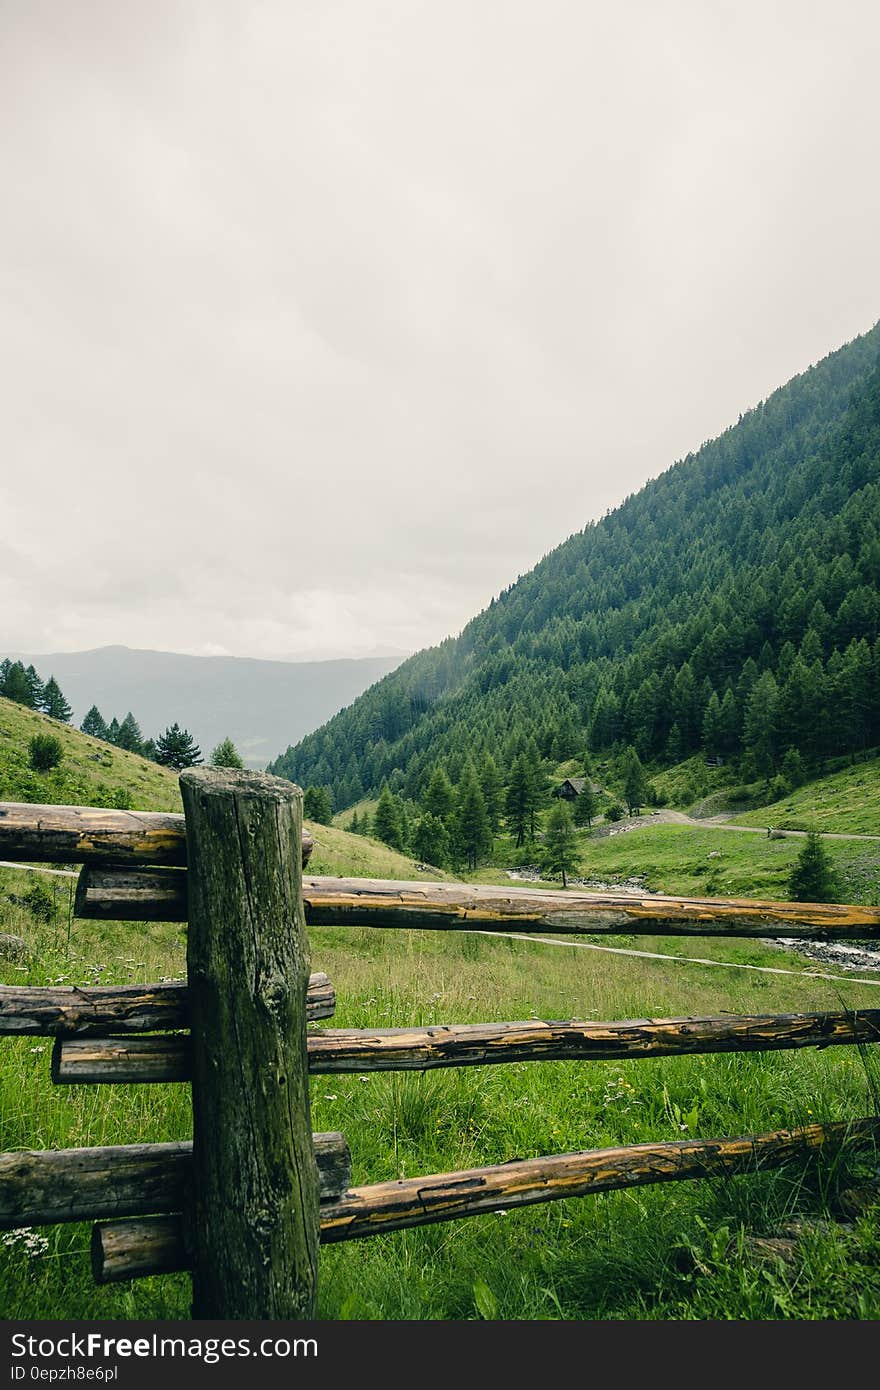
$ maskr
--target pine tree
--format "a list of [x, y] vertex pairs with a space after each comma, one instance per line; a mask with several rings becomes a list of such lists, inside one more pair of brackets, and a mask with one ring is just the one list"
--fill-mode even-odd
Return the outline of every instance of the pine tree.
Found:
[[116, 716], [113, 716], [107, 728], [107, 741], [115, 745], [117, 744], [119, 734], [120, 726]]
[[465, 767], [457, 792], [458, 801], [455, 820], [455, 835], [457, 848], [469, 869], [475, 869], [480, 858], [486, 854], [491, 844], [491, 835], [485, 802], [474, 764], [469, 760]]
[[138, 723], [131, 711], [129, 711], [120, 725], [116, 739], [117, 746], [128, 751], [139, 753], [143, 745], [143, 736]]
[[438, 764], [434, 768], [427, 786], [421, 798], [421, 806], [424, 812], [433, 816], [448, 824], [455, 808], [455, 792], [443, 765]]
[[743, 737], [744, 744], [757, 772], [769, 778], [775, 769], [778, 755], [778, 687], [772, 672], [765, 671], [757, 679], [748, 697], [744, 722]]
[[532, 807], [532, 777], [524, 756], [520, 754], [514, 761], [505, 795], [505, 816], [509, 831], [515, 838], [516, 848], [522, 847], [525, 839], [526, 831], [529, 826]]
[[331, 825], [333, 813], [329, 789], [325, 786], [310, 786], [305, 791], [303, 801], [303, 818], [322, 824]]
[[450, 861], [450, 838], [449, 833], [443, 821], [429, 812], [423, 812], [416, 822], [413, 832], [412, 847], [413, 854], [419, 861], [441, 869], [446, 868]]
[[80, 727], [83, 733], [107, 742], [108, 732], [107, 725], [96, 705], [92, 705], [82, 722]]
[[72, 710], [53, 675], [52, 675], [43, 687], [40, 702], [40, 706], [46, 714], [52, 718], [67, 724], [71, 720]]
[[573, 818], [575, 825], [580, 826], [592, 827], [592, 822], [598, 811], [598, 799], [589, 776], [574, 804], [573, 813]]
[[225, 737], [212, 751], [210, 762], [212, 766], [236, 769], [244, 769], [244, 763], [231, 738]]
[[386, 783], [382, 787], [373, 822], [373, 833], [375, 837], [396, 850], [403, 850], [403, 838], [399, 804]]
[[[28, 691], [27, 705], [34, 710], [42, 709], [47, 713], [49, 713], [44, 704], [44, 699], [46, 688], [40, 677], [31, 663], [27, 668], [25, 673]], [[52, 676], [54, 688], [63, 703], [63, 697]], [[70, 716], [70, 711], [68, 706], [67, 720]], [[68, 722], [65, 718], [61, 722]], [[53, 717], [62, 718], [58, 715]]]
[[623, 755], [622, 766], [624, 798], [630, 815], [638, 815], [648, 798], [649, 790], [647, 778], [636, 750], [630, 746]]
[[803, 902], [836, 902], [840, 895], [839, 883], [832, 863], [823, 845], [819, 831], [810, 831], [789, 879], [789, 895], [792, 900]]
[[33, 708], [32, 701], [31, 685], [23, 665], [20, 661], [12, 662], [4, 662], [5, 669], [0, 693], [6, 698], [25, 706]]
[[168, 727], [156, 742], [156, 761], [162, 765], [170, 767], [177, 771], [202, 763], [201, 750], [187, 730], [181, 730], [176, 721], [172, 726]]
[[555, 804], [548, 815], [545, 830], [544, 853], [544, 866], [550, 873], [561, 873], [563, 886], [567, 887], [567, 875], [577, 867], [577, 838], [571, 811], [566, 803], [560, 799]]
[[489, 826], [493, 836], [500, 828], [503, 803], [503, 786], [501, 776], [495, 760], [490, 753], [484, 751], [480, 756], [477, 768], [480, 785], [484, 798]]

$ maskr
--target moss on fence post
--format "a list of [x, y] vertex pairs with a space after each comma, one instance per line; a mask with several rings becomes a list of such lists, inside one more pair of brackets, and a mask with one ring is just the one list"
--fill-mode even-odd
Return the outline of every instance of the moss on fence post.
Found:
[[302, 793], [292, 783], [259, 773], [213, 768], [185, 770], [180, 779], [187, 829], [189, 914], [188, 973], [192, 1025], [194, 1137], [189, 1236], [193, 1252], [193, 1316], [198, 1318], [305, 1319], [314, 1317], [319, 1234], [318, 1177], [312, 1142], [306, 1051], [306, 997], [309, 957], [302, 898], [301, 849]]

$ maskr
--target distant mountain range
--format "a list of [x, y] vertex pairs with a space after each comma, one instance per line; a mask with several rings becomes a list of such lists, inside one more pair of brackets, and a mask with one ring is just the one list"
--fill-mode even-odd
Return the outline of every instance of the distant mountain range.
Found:
[[33, 665], [44, 681], [53, 673], [72, 708], [77, 726], [93, 703], [108, 722], [115, 715], [120, 721], [130, 709], [138, 720], [144, 737], [154, 737], [175, 720], [196, 738], [207, 761], [211, 751], [226, 735], [232, 739], [248, 766], [261, 768], [282, 749], [320, 726], [401, 663], [402, 656], [298, 662], [275, 661], [224, 656], [196, 656], [130, 648], [120, 645], [79, 652], [36, 654], [15, 652], [1, 653]]

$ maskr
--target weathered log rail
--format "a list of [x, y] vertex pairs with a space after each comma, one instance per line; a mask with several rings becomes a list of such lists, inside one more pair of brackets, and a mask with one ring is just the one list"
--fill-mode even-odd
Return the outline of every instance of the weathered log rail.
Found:
[[196, 1317], [313, 1318], [319, 1245], [494, 1211], [648, 1183], [742, 1174], [782, 1165], [843, 1143], [868, 1145], [880, 1139], [880, 1116], [736, 1138], [663, 1142], [513, 1161], [500, 1165], [351, 1188], [350, 1158], [342, 1135], [314, 1135], [310, 1123], [308, 1075], [563, 1060], [593, 1061], [866, 1044], [880, 1040], [880, 1010], [695, 1018], [648, 1018], [612, 1022], [546, 1021], [307, 1031], [307, 1024], [333, 1016], [336, 996], [326, 975], [309, 973], [308, 926], [695, 936], [868, 938], [880, 936], [880, 907], [681, 898], [627, 893], [580, 893], [449, 884], [301, 877], [313, 843], [302, 827], [300, 789], [260, 774], [201, 768], [180, 777], [186, 815], [0, 804], [0, 858], [20, 862], [82, 863], [74, 911], [85, 920], [188, 922], [187, 982], [77, 988], [0, 986], [0, 1035], [53, 1036], [52, 1077], [59, 1084], [190, 1082], [194, 1114], [193, 1143], [123, 1145], [105, 1148], [0, 1154], [0, 1227], [92, 1219], [94, 1276], [100, 1283], [183, 1269], [192, 1270]]
[[[314, 1074], [359, 1073], [557, 1060], [607, 1060], [777, 1050], [880, 1042], [880, 1009], [851, 1012], [645, 1019], [611, 1022], [526, 1021], [491, 1024], [438, 1025], [380, 1030], [315, 1030], [307, 1036], [308, 1070]], [[52, 1078], [57, 1084], [143, 1083], [188, 1081], [191, 1077], [189, 1038], [178, 1035], [58, 1039], [52, 1056]]]
[[[189, 985], [182, 981], [140, 985], [116, 986], [50, 986], [46, 987], [0, 986], [0, 1035], [39, 1036], [106, 1036], [118, 1033], [147, 1033], [163, 1030], [187, 1029], [191, 1026]], [[335, 990], [325, 973], [317, 972], [310, 976], [306, 996], [307, 1020], [311, 1022], [332, 1017], [336, 1004]]]
[[[58, 862], [64, 863], [93, 862], [118, 866], [165, 866], [184, 867], [187, 863], [187, 837], [185, 816], [178, 813], [119, 810], [110, 808], [0, 802], [0, 856], [7, 861], [27, 863]], [[302, 830], [302, 864], [307, 864], [314, 843], [311, 833]], [[134, 920], [147, 920], [141, 916]]]
[[[124, 1145], [49, 1151], [22, 1151], [0, 1154], [0, 1229], [153, 1213], [177, 1212], [188, 1199], [192, 1183], [192, 1142]], [[348, 1189], [351, 1178], [351, 1160], [347, 1144], [340, 1133], [313, 1133], [312, 1138], [321, 1201], [337, 1198]]]
[[[727, 1177], [768, 1170], [846, 1142], [857, 1146], [871, 1144], [880, 1138], [880, 1117], [867, 1118], [735, 1138], [662, 1142], [550, 1156], [354, 1188], [322, 1204], [320, 1212], [320, 1242], [334, 1243], [566, 1198], [661, 1182]], [[95, 1225], [92, 1241], [92, 1265], [96, 1282], [103, 1283], [191, 1268], [183, 1217], [179, 1215]]]
[[[559, 933], [708, 936], [779, 936], [833, 939], [880, 937], [880, 907], [725, 899], [695, 899], [627, 893], [569, 892], [463, 884], [304, 877], [302, 892], [308, 926], [347, 926], [438, 930], [533, 931], [537, 929]], [[75, 913], [84, 918], [187, 920], [186, 874], [160, 869], [121, 871], [87, 865], [82, 872], [76, 898]]]

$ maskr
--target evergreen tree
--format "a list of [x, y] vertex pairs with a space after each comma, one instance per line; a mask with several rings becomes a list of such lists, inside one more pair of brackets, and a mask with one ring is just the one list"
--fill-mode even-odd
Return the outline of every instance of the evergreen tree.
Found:
[[422, 811], [439, 819], [448, 825], [452, 817], [455, 806], [455, 791], [443, 765], [438, 764], [434, 768], [427, 786], [421, 798]]
[[629, 747], [623, 755], [622, 766], [623, 792], [630, 815], [638, 815], [648, 798], [649, 793], [648, 782], [643, 767], [636, 751], [633, 747]]
[[106, 723], [96, 705], [93, 705], [84, 718], [80, 727], [83, 733], [107, 742], [108, 732]]
[[107, 728], [107, 741], [115, 745], [118, 741], [120, 726], [116, 716], [113, 716]]
[[839, 882], [831, 861], [822, 843], [821, 836], [817, 831], [810, 831], [789, 878], [789, 896], [793, 901], [822, 903], [838, 901], [840, 894]]
[[244, 769], [244, 763], [232, 740], [227, 736], [213, 749], [210, 761], [212, 766], [236, 769]]
[[[48, 713], [44, 705], [45, 687], [40, 677], [32, 664], [27, 667], [25, 674], [28, 693], [27, 703], [29, 707], [36, 710], [43, 709]], [[54, 690], [60, 698], [61, 703], [58, 707], [63, 707], [63, 697], [53, 678]], [[70, 711], [68, 706], [67, 718], [63, 719], [60, 715], [52, 717], [61, 718], [61, 722], [67, 722], [70, 716]]]
[[572, 814], [568, 806], [563, 800], [559, 799], [550, 811], [546, 821], [543, 859], [545, 868], [551, 873], [561, 873], [563, 886], [567, 887], [567, 877], [577, 866], [577, 838]]
[[143, 745], [143, 736], [138, 723], [131, 711], [129, 711], [119, 727], [116, 739], [117, 746], [128, 751], [139, 753]]
[[588, 777], [574, 804], [573, 813], [574, 824], [578, 826], [586, 826], [589, 830], [592, 826], [592, 822], [598, 812], [598, 798]]
[[412, 848], [414, 856], [420, 861], [441, 869], [448, 867], [450, 860], [450, 835], [442, 819], [428, 812], [423, 812], [417, 820], [413, 829]]
[[333, 813], [330, 792], [326, 786], [310, 786], [305, 791], [303, 801], [303, 818], [322, 824], [331, 825]]
[[534, 809], [533, 776], [524, 755], [520, 754], [514, 761], [505, 795], [505, 815], [508, 829], [515, 839], [517, 849], [523, 845]]
[[485, 801], [473, 763], [468, 760], [457, 790], [457, 803], [455, 825], [456, 846], [469, 869], [475, 869], [479, 861], [487, 852], [491, 845], [491, 834]]
[[500, 773], [495, 760], [490, 753], [483, 751], [480, 756], [477, 768], [479, 780], [486, 808], [487, 817], [491, 833], [496, 834], [500, 828], [503, 805], [503, 785]]
[[721, 704], [717, 692], [713, 691], [705, 708], [702, 730], [702, 741], [705, 752], [710, 757], [716, 757], [721, 756], [722, 732], [722, 721]]
[[399, 804], [386, 783], [382, 787], [373, 822], [373, 833], [375, 837], [396, 850], [403, 850], [403, 836]]
[[748, 697], [744, 722], [743, 737], [746, 749], [757, 772], [768, 778], [773, 774], [777, 763], [779, 737], [778, 720], [778, 687], [772, 672], [764, 671], [755, 682]]
[[19, 661], [11, 662], [7, 660], [4, 664], [3, 682], [0, 692], [4, 697], [22, 705], [33, 708], [32, 698], [32, 688], [23, 664]]
[[53, 674], [42, 688], [39, 707], [50, 717], [64, 723], [68, 723], [71, 719], [72, 711]]
[[156, 742], [156, 761], [162, 765], [170, 767], [177, 771], [202, 763], [201, 750], [186, 729], [181, 730], [177, 722], [169, 726]]

